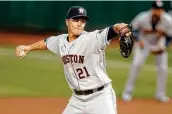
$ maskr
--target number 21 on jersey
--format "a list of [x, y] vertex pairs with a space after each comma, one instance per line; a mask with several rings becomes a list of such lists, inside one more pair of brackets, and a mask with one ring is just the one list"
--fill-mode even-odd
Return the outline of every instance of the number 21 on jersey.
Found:
[[77, 73], [77, 76], [80, 78], [78, 79], [82, 79], [90, 76], [85, 66], [82, 68], [78, 68], [76, 69]]

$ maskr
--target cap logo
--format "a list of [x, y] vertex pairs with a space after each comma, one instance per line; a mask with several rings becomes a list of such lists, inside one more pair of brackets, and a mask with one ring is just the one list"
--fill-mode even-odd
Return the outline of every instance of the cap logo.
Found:
[[79, 13], [83, 14], [84, 13], [84, 9], [82, 8], [77, 9], [79, 10]]

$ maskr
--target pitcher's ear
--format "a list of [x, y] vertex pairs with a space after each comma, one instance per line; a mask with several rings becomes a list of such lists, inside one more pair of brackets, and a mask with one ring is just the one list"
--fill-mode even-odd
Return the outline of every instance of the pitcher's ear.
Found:
[[66, 25], [68, 25], [68, 21], [70, 20], [66, 19]]

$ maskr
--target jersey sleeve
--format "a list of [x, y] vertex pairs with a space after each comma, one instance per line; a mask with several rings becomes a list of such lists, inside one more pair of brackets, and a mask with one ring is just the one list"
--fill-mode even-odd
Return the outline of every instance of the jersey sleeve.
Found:
[[135, 16], [133, 20], [131, 22], [133, 29], [138, 30], [140, 28], [142, 21], [143, 17], [143, 13], [139, 13], [139, 14]]
[[140, 40], [139, 35], [140, 37], [140, 30], [138, 29], [140, 29], [142, 25], [140, 25], [144, 22], [142, 21], [143, 19], [143, 13], [139, 13], [139, 14], [135, 16], [133, 20], [131, 22], [133, 29], [133, 34], [135, 38], [136, 41], [139, 41]]
[[171, 16], [167, 16], [167, 20], [166, 23], [167, 25], [165, 33], [166, 31], [166, 46], [168, 47], [172, 41], [172, 20]]
[[169, 16], [167, 23], [166, 32], [167, 36], [168, 36], [172, 37], [172, 18]]
[[58, 50], [59, 46], [58, 47], [59, 43], [59, 37], [57, 36], [52, 36], [44, 40], [47, 48], [49, 50], [57, 55], [59, 55], [59, 48]]
[[118, 34], [114, 32], [113, 27], [114, 26], [110, 26], [110, 27], [105, 28], [101, 30], [97, 30], [95, 31], [96, 33], [97, 44], [96, 42], [97, 46], [97, 48], [103, 50], [108, 46], [106, 45], [109, 45], [112, 39], [116, 37], [117, 35]]

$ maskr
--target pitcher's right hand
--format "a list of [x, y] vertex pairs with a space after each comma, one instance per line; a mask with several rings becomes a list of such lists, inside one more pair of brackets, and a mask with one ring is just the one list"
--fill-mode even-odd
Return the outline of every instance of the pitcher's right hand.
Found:
[[19, 58], [24, 58], [30, 51], [31, 50], [29, 46], [23, 45], [19, 45], [21, 46], [17, 46], [16, 49], [16, 56], [21, 57]]

